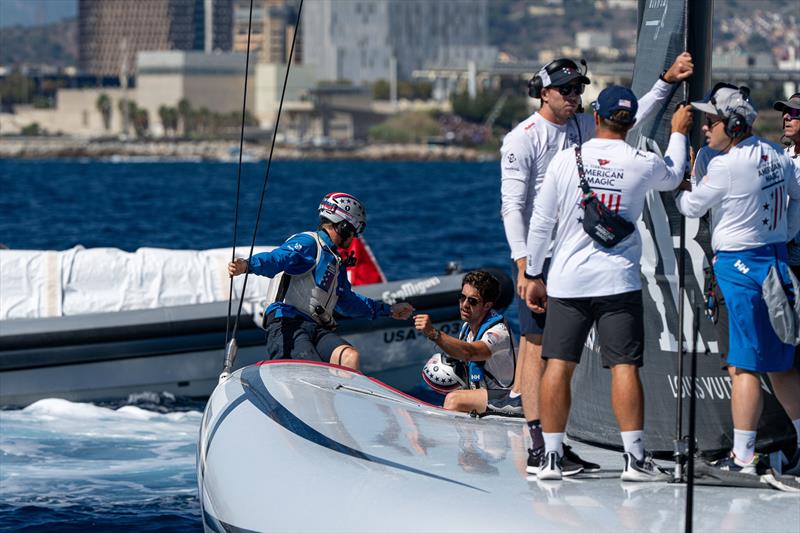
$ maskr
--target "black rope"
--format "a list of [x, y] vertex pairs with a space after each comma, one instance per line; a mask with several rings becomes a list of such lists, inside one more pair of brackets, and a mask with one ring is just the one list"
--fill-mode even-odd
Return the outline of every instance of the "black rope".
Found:
[[[244, 82], [241, 128], [236, 187], [236, 196], [234, 218], [231, 261], [235, 261], [236, 255], [236, 249], [241, 179], [242, 162], [246, 109], [248, 79], [253, 7], [253, 0], [250, 0], [246, 56], [246, 64]], [[230, 279], [228, 305], [226, 322], [225, 345], [227, 345], [229, 340], [232, 302], [234, 283], [234, 279], [231, 275]], [[244, 293], [241, 294], [243, 299]]]
[[[257, 215], [248, 257], [248, 265], [252, 257], [256, 241], [258, 228], [263, 207], [263, 202], [265, 197], [278, 128], [285, 96], [288, 81], [288, 77], [293, 57], [295, 45], [300, 24], [303, 0], [300, 0], [297, 15], [296, 23], [289, 54], [279, 106], [272, 137], [271, 145], [261, 193]], [[235, 339], [238, 329], [241, 312], [249, 273], [249, 268], [245, 274], [242, 292], [231, 337]]]

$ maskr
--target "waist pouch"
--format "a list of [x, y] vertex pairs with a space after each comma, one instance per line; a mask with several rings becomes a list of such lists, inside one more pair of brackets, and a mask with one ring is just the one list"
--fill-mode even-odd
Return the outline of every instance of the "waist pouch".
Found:
[[800, 285], [791, 270], [786, 269], [791, 282], [784, 283], [777, 269], [773, 264], [762, 284], [762, 296], [768, 309], [769, 319], [773, 329], [780, 340], [785, 344], [796, 345], [800, 344], [800, 298], [796, 298], [800, 291]]
[[636, 230], [634, 224], [619, 215], [614, 213], [603, 203], [597, 197], [593, 191], [587, 195], [585, 194], [581, 204], [584, 210], [583, 223], [584, 230], [590, 237], [601, 245], [608, 248], [615, 246]]
[[584, 194], [581, 203], [584, 213], [582, 224], [585, 232], [594, 240], [604, 247], [609, 248], [615, 246], [635, 231], [635, 225], [621, 216], [611, 211], [604, 203], [600, 201], [591, 189], [585, 176], [580, 146], [575, 147], [577, 167], [580, 180], [580, 186]]

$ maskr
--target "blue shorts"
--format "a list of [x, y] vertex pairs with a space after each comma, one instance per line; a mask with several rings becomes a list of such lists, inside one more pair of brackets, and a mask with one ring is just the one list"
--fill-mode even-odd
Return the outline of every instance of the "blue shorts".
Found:
[[789, 281], [786, 245], [782, 244], [772, 244], [748, 250], [727, 252], [723, 251], [717, 252], [714, 261], [714, 272], [728, 308], [729, 332], [729, 350], [727, 361], [730, 366], [756, 372], [778, 372], [792, 369], [795, 348], [791, 345], [782, 343], [775, 333], [770, 322], [767, 307], [762, 295], [762, 284], [768, 273], [771, 266], [775, 265], [784, 281]]
[[[518, 306], [518, 310], [520, 329], [520, 333], [523, 335], [529, 334], [542, 335], [544, 331], [546, 318], [546, 313], [535, 313], [528, 308], [526, 302], [515, 295]], [[546, 282], [551, 259], [549, 257], [545, 259], [542, 272], [544, 281]], [[515, 286], [516, 288], [517, 272], [516, 262], [512, 262], [512, 273]]]

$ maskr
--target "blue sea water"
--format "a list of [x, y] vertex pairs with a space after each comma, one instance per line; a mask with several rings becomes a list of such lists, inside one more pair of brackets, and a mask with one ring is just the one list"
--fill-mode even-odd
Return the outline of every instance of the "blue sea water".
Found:
[[[194, 467], [196, 440], [203, 404], [149, 394], [115, 405], [93, 405], [46, 399], [21, 410], [0, 411], [0, 530], [83, 531], [187, 531], [201, 528]], [[86, 247], [115, 247], [130, 251], [143, 247], [198, 249], [228, 247], [233, 242], [237, 165], [222, 163], [118, 163], [91, 161], [0, 161], [0, 242], [13, 249], [65, 249], [78, 245]], [[499, 214], [499, 173], [496, 163], [323, 161], [305, 162], [277, 161], [272, 166], [257, 235], [258, 245], [277, 244], [293, 233], [316, 227], [318, 202], [324, 194], [336, 189], [353, 193], [366, 203], [368, 216], [367, 239], [389, 280], [441, 273], [448, 261], [457, 261], [465, 268], [484, 266], [509, 267], [508, 251]], [[237, 237], [237, 254], [247, 256], [255, 225], [266, 165], [261, 163], [243, 166]]]

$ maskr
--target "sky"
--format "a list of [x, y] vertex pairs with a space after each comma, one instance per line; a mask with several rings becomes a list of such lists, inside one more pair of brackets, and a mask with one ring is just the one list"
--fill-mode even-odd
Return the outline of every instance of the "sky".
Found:
[[77, 13], [77, 0], [0, 0], [0, 27], [19, 25], [35, 25], [57, 21], [65, 18], [74, 17]]

